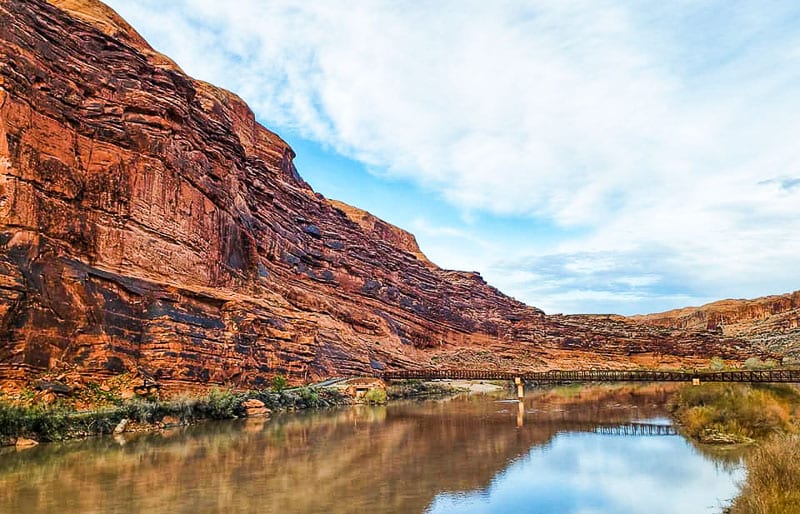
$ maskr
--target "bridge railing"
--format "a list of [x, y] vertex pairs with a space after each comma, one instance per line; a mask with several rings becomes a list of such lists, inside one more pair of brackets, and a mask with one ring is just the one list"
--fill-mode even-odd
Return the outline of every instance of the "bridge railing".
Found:
[[724, 371], [670, 371], [648, 370], [552, 370], [544, 372], [515, 371], [483, 369], [445, 369], [435, 368], [427, 369], [416, 369], [384, 371], [379, 376], [386, 380], [418, 379], [429, 380], [443, 379], [456, 380], [512, 380], [518, 377], [527, 382], [542, 383], [586, 382], [688, 382], [698, 379], [702, 382], [744, 382], [767, 383], [800, 383], [800, 370], [746, 370]]

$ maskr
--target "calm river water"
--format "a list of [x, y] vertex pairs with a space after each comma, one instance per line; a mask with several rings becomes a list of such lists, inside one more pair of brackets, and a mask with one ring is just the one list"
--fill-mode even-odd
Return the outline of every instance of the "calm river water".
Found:
[[517, 403], [494, 396], [468, 396], [448, 401], [397, 403], [384, 407], [358, 407], [280, 415], [270, 420], [243, 420], [210, 423], [162, 432], [48, 445], [0, 454], [0, 513], [176, 512], [197, 514], [209, 512], [308, 513], [651, 513], [717, 513], [736, 493], [736, 483], [745, 476], [738, 458], [700, 451], [670, 429], [663, 406], [670, 387], [653, 385], [555, 389], [530, 392], [520, 413]]

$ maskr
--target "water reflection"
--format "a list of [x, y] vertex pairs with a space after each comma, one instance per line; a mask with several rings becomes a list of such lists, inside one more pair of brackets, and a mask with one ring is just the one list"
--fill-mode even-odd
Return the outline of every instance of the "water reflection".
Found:
[[0, 455], [0, 512], [271, 512], [280, 513], [447, 512], [709, 512], [704, 508], [735, 494], [734, 480], [742, 474], [737, 466], [715, 466], [715, 459], [698, 452], [679, 437], [602, 435], [591, 432], [596, 428], [641, 423], [665, 423], [663, 405], [671, 390], [666, 386], [567, 388], [529, 392], [520, 414], [519, 404], [488, 397], [466, 397], [451, 401], [400, 404], [375, 408], [360, 407], [326, 412], [283, 415], [267, 422], [254, 420], [209, 424], [157, 434], [144, 434], [124, 439], [103, 438], [61, 445], [43, 445], [24, 452]]
[[735, 488], [726, 473], [701, 457], [687, 442], [678, 437], [644, 437], [624, 438], [572, 433], [558, 436], [547, 447], [535, 447], [524, 457], [496, 476], [486, 489], [465, 493], [443, 493], [437, 496], [429, 509], [429, 513], [500, 513], [513, 512], [562, 513], [671, 513], [720, 512], [723, 499], [730, 499], [735, 493]]

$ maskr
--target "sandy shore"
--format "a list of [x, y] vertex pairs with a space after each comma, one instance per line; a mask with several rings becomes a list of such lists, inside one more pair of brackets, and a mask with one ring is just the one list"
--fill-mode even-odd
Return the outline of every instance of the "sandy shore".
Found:
[[458, 388], [467, 390], [471, 393], [487, 393], [505, 390], [504, 386], [499, 384], [486, 381], [451, 380], [444, 380], [440, 382]]

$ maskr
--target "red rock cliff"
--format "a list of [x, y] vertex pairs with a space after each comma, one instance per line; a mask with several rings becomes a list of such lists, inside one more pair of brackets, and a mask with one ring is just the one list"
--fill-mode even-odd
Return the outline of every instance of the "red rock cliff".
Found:
[[710, 330], [727, 336], [739, 338], [757, 346], [796, 357], [800, 357], [800, 290], [793, 293], [764, 297], [750, 300], [742, 299], [731, 299], [715, 302], [698, 307], [691, 307], [633, 318], [640, 321], [657, 326], [699, 330]]
[[500, 293], [474, 274], [439, 269], [421, 253], [413, 236], [362, 211], [315, 194], [294, 169], [292, 150], [282, 139], [257, 123], [250, 109], [235, 95], [188, 77], [170, 60], [154, 51], [113, 11], [93, 0], [0, 0], [0, 379], [21, 380], [48, 369], [73, 368], [97, 377], [136, 369], [171, 384], [222, 383], [257, 386], [278, 372], [297, 380], [337, 373], [368, 373], [377, 368], [428, 365], [483, 365], [539, 368], [612, 362], [629, 364], [633, 355], [688, 359], [716, 355], [737, 358], [748, 355], [741, 342], [706, 332], [649, 326], [618, 317], [547, 316]]

